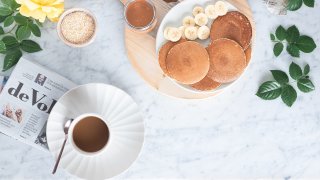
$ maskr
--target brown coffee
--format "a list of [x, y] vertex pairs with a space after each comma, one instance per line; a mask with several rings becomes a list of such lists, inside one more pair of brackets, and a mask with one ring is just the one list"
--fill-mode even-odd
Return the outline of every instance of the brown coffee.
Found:
[[76, 146], [80, 149], [87, 152], [95, 152], [100, 150], [105, 146], [108, 141], [109, 137], [109, 130], [106, 124], [100, 118], [92, 116], [88, 116], [79, 121], [75, 126], [73, 130], [73, 135], [72, 133], [73, 140]]
[[152, 5], [145, 0], [136, 0], [136, 1], [129, 4], [126, 11], [126, 18], [127, 20], [132, 26], [137, 27], [144, 27], [150, 24], [155, 16], [153, 7], [152, 6]]

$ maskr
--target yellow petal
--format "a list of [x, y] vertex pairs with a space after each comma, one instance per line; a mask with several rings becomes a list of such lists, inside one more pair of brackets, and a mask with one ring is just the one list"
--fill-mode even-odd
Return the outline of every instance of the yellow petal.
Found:
[[25, 5], [28, 9], [32, 11], [40, 7], [40, 5], [35, 3], [31, 0], [20, 0], [21, 4], [21, 5]]
[[30, 10], [24, 5], [21, 6], [19, 11], [21, 15], [28, 17], [30, 17]]

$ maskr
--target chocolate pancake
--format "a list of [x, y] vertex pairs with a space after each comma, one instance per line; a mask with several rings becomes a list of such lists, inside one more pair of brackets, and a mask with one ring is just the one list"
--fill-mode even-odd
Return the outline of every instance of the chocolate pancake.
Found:
[[165, 74], [168, 74], [166, 66], [166, 61], [165, 63], [167, 55], [170, 50], [174, 45], [187, 41], [188, 40], [182, 39], [181, 39], [177, 42], [173, 42], [169, 41], [162, 46], [159, 52], [159, 56], [158, 58], [159, 64], [161, 68]]
[[191, 85], [192, 88], [202, 91], [207, 91], [215, 89], [221, 85], [221, 83], [216, 82], [211, 79], [211, 78], [207, 76], [199, 82]]
[[215, 39], [226, 38], [231, 39], [235, 41], [240, 44], [243, 48], [243, 49], [247, 49], [251, 42], [252, 36], [252, 27], [247, 17], [241, 13], [237, 11], [232, 11], [223, 16], [220, 16], [214, 20], [211, 26], [210, 37], [212, 41], [217, 40]]
[[213, 80], [220, 83], [226, 83], [231, 82], [237, 79], [241, 74], [244, 70], [246, 66], [246, 57], [242, 47], [236, 42], [229, 39], [224, 38], [213, 41], [208, 47], [207, 50], [209, 54], [210, 60], [210, 68], [208, 74], [209, 77]]
[[191, 41], [187, 41], [176, 45], [172, 47], [167, 56], [166, 61], [166, 66], [168, 71], [168, 75], [172, 78], [183, 84], [193, 84], [198, 82], [204, 78], [207, 74], [210, 66], [208, 53], [204, 47], [200, 44], [196, 42]]

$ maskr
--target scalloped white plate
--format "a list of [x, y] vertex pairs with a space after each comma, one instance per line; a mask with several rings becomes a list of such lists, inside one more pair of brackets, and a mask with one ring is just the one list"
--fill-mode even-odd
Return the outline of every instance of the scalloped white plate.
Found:
[[110, 133], [110, 139], [105, 149], [100, 153], [96, 155], [85, 155], [80, 153], [73, 148], [69, 140], [67, 142], [60, 162], [59, 167], [64, 169], [68, 172], [80, 178], [91, 179], [104, 179], [113, 177], [127, 170], [136, 159], [140, 153], [144, 140], [144, 122], [137, 105], [130, 96], [123, 91], [110, 85], [94, 83], [79, 86], [69, 91], [61, 97], [54, 107], [49, 117], [47, 124], [47, 137], [49, 148], [55, 159], [57, 158], [65, 136], [63, 130], [64, 123], [70, 118], [75, 118], [80, 115], [86, 113], [94, 113], [100, 115], [107, 122]]

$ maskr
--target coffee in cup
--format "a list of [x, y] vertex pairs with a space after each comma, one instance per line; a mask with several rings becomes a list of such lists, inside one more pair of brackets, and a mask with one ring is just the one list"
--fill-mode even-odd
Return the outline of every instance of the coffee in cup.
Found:
[[101, 150], [105, 147], [109, 140], [110, 134], [109, 129], [107, 125], [104, 120], [100, 117], [95, 115], [88, 114], [79, 117], [72, 123], [75, 123], [72, 129], [71, 135], [72, 139], [74, 145], [82, 151], [89, 153], [92, 153], [97, 152]]

